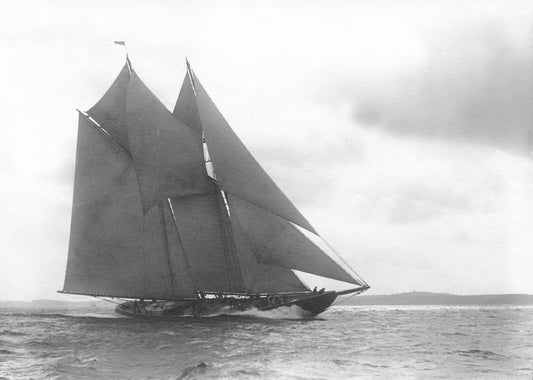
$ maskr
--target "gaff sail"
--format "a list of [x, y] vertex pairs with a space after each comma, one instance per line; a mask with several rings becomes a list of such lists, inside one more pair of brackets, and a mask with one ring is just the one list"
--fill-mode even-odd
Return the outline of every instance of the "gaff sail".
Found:
[[[80, 115], [78, 132], [72, 216], [69, 249], [64, 291], [73, 293], [106, 296], [155, 298], [164, 299], [180, 297], [188, 298], [194, 295], [191, 277], [181, 255], [172, 255], [170, 265], [165, 247], [160, 207], [153, 208], [144, 216], [140, 204], [140, 196], [135, 172], [129, 156], [98, 131], [91, 121]], [[170, 281], [170, 271], [176, 280], [173, 287]]]

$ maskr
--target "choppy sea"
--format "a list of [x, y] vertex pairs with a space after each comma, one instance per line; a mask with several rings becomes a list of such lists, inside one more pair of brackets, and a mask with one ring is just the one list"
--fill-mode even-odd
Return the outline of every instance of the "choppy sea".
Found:
[[180, 379], [206, 378], [323, 379], [382, 378], [533, 378], [533, 306], [503, 306], [485, 307], [445, 306], [356, 306], [337, 306], [312, 319], [303, 318], [297, 307], [275, 312], [252, 312], [237, 316], [216, 316], [198, 319], [184, 318], [173, 321], [142, 320], [119, 317], [110, 309], [80, 310], [5, 308], [0, 311], [0, 379]]

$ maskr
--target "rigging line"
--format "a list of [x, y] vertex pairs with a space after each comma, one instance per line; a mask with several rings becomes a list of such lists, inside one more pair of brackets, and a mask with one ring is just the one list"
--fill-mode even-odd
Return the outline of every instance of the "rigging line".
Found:
[[[222, 238], [224, 250], [223, 251], [226, 268], [226, 273], [228, 280], [228, 282], [233, 289], [231, 290], [244, 288], [244, 280], [242, 276], [242, 268], [240, 268], [240, 262], [237, 256], [237, 250], [235, 242], [233, 238], [233, 231], [231, 227], [231, 222], [229, 218], [229, 207], [225, 200], [223, 190], [217, 186], [217, 212], [222, 229]], [[230, 271], [236, 274], [235, 278], [231, 275]]]
[[186, 60], [186, 64], [188, 76], [192, 87], [195, 98], [197, 96], [196, 91], [194, 78], [194, 74], [191, 67], [190, 66], [190, 62], [189, 64], [187, 57]]
[[363, 283], [360, 285], [368, 285], [366, 282], [342, 257], [326, 240], [322, 235], [318, 235], [321, 239], [328, 247], [337, 257], [342, 263], [356, 275], [357, 279], [361, 281]]
[[120, 304], [119, 302], [115, 302], [115, 301], [100, 297], [94, 297], [99, 299], [101, 300], [115, 304], [121, 305]]
[[81, 115], [94, 126], [99, 133], [100, 133], [123, 151], [129, 156], [131, 157], [130, 153], [119, 143], [114, 139], [110, 133], [106, 130], [93, 118], [88, 114], [78, 109], [76, 109], [79, 114]]
[[221, 211], [220, 198], [220, 190], [217, 186], [216, 193], [217, 191], [216, 199], [217, 205], [216, 210], [219, 221], [221, 228], [222, 235], [223, 255], [225, 265], [225, 269], [226, 279], [229, 285], [231, 290], [233, 290], [233, 283], [232, 278], [230, 272], [229, 263], [228, 259], [227, 254], [228, 247], [227, 240], [225, 225]]
[[194, 283], [194, 280], [187, 256], [179, 230], [177, 221], [175, 213], [173, 208], [172, 203], [170, 198], [167, 198], [167, 202], [171, 213], [178, 240], [184, 259], [187, 270], [188, 270], [190, 279], [193, 286], [193, 290], [196, 290], [196, 287]]
[[336, 305], [340, 305], [344, 304], [355, 296], [363, 292], [356, 292], [354, 293], [353, 293], [347, 297], [342, 298], [340, 301], [336, 303]]
[[169, 276], [170, 281], [172, 290], [172, 296], [176, 297], [175, 290], [175, 276], [172, 269], [170, 258], [170, 254], [168, 240], [168, 235], [167, 235], [165, 219], [164, 215], [163, 202], [159, 203], [160, 208], [161, 220], [163, 228], [163, 243], [166, 254]]
[[[167, 107], [168, 108], [173, 110], [174, 106], [170, 107], [167, 106], [169, 103], [171, 99], [180, 85], [180, 80], [178, 79], [172, 87], [170, 91], [165, 100], [165, 103], [164, 103]], [[182, 73], [185, 68], [186, 71], [186, 65], [184, 65], [180, 68], [179, 72]], [[178, 96], [179, 98], [179, 94], [178, 92]]]

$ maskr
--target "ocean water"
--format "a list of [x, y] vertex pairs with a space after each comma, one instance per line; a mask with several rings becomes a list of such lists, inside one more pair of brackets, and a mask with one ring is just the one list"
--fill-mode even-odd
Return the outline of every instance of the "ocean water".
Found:
[[339, 307], [332, 308], [313, 320], [303, 318], [297, 307], [275, 312], [251, 312], [236, 316], [217, 316], [199, 319], [185, 318], [173, 321], [139, 320], [119, 317], [109, 310], [65, 310], [10, 308], [0, 310], [0, 378], [11, 379], [187, 379], [200, 378], [329, 379], [374, 378], [533, 378], [533, 307], [463, 307], [424, 306], [378, 307]]

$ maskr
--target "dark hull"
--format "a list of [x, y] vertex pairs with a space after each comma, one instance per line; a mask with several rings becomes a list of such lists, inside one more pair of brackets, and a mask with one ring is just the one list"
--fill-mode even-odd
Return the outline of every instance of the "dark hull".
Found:
[[117, 313], [130, 317], [152, 319], [157, 318], [172, 319], [187, 316], [200, 317], [221, 314], [237, 314], [247, 310], [257, 309], [263, 311], [268, 311], [288, 307], [295, 305], [305, 311], [308, 316], [315, 316], [327, 310], [340, 294], [359, 293], [368, 288], [356, 288], [356, 289], [340, 292], [331, 291], [315, 293], [316, 292], [289, 296], [274, 296], [258, 298], [216, 298], [169, 302], [156, 302], [141, 306], [135, 301], [131, 301], [118, 305], [115, 309]]
[[325, 311], [334, 302], [337, 297], [337, 293], [333, 291], [318, 294], [314, 294], [305, 297], [299, 298], [286, 302], [270, 306], [262, 307], [257, 308], [264, 311], [295, 305], [297, 305], [311, 315], [317, 315]]

